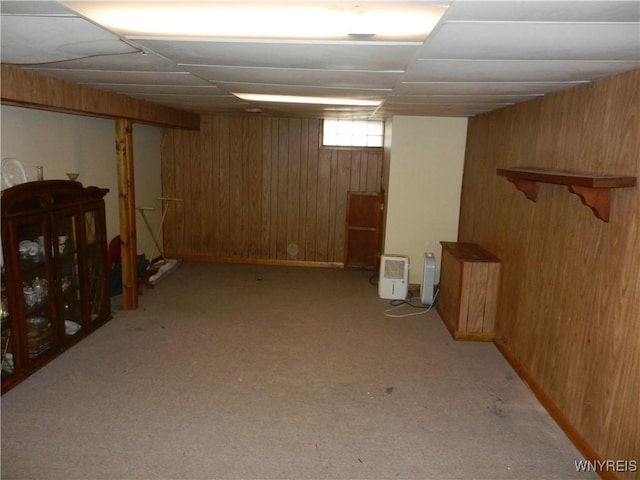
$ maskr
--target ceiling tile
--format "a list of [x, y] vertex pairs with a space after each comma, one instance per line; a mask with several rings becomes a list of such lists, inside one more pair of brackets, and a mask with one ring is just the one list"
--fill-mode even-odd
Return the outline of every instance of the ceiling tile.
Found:
[[29, 0], [31, 1], [19, 0], [14, 1], [3, 0], [0, 3], [0, 12], [3, 14], [35, 15], [58, 16], [78, 16], [57, 1], [41, 1]]
[[152, 85], [130, 84], [105, 84], [97, 83], [91, 85], [97, 88], [112, 90], [118, 93], [125, 94], [174, 95], [187, 95], [210, 96], [229, 96], [228, 92], [224, 91], [213, 85]]
[[185, 65], [184, 68], [203, 78], [213, 82], [234, 82], [272, 84], [278, 84], [353, 88], [357, 87], [368, 88], [377, 88], [392, 89], [402, 75], [403, 71], [386, 72], [347, 70], [298, 69], [290, 68], [273, 68]]
[[137, 49], [131, 53], [115, 54], [111, 53], [103, 55], [98, 55], [86, 57], [79, 59], [39, 64], [38, 67], [43, 68], [88, 70], [129, 71], [182, 72], [186, 70], [172, 62], [160, 56], [149, 53], [145, 53]]
[[547, 93], [555, 90], [559, 90], [579, 85], [586, 82], [559, 82], [555, 83], [549, 82], [473, 82], [437, 82], [415, 83], [403, 83], [394, 90], [394, 94], [409, 95], [456, 95], [460, 94], [465, 95], [510, 95], [525, 94], [534, 95]]
[[383, 106], [376, 112], [376, 116], [385, 118], [396, 115], [428, 116], [463, 117], [467, 117], [487, 112], [495, 109], [502, 108], [509, 105], [495, 104], [497, 105], [457, 104], [459, 105], [443, 105], [431, 106], [421, 105]]
[[123, 42], [116, 36], [80, 18], [68, 17], [20, 16], [3, 15], [1, 27], [1, 55], [3, 63], [20, 64], [33, 64], [73, 59], [106, 54], [135, 52], [134, 48]]
[[565, 0], [547, 1], [485, 1], [477, 0], [475, 1], [460, 1], [454, 2], [447, 12], [447, 19], [470, 21], [489, 21], [493, 22], [506, 21], [585, 22], [640, 22], [640, 2], [633, 0], [616, 1], [610, 0], [569, 1]]
[[181, 64], [192, 64], [217, 66], [222, 65], [233, 66], [312, 69], [347, 70], [404, 70], [422, 44], [391, 44], [372, 42], [337, 42], [332, 44], [313, 42], [256, 42], [186, 41], [147, 39], [135, 38], [134, 42]]
[[137, 72], [103, 71], [69, 70], [46, 68], [33, 69], [41, 73], [54, 76], [78, 83], [91, 84], [130, 84], [153, 85], [208, 85], [207, 82], [187, 72]]
[[243, 102], [236, 97], [229, 95], [190, 95], [170, 94], [162, 95], [160, 94], [132, 93], [131, 96], [137, 98], [145, 99], [153, 101], [172, 103], [185, 102], [194, 104], [200, 104], [204, 106], [221, 105], [226, 105], [247, 106], [248, 102]]
[[508, 22], [476, 23], [456, 22], [444, 24], [435, 37], [428, 40], [420, 54], [420, 58], [448, 59], [538, 60], [638, 60], [640, 56], [640, 25], [621, 23], [600, 23], [596, 24], [576, 23], [564, 23]]
[[384, 104], [385, 107], [390, 105], [401, 106], [406, 104], [421, 105], [458, 104], [505, 104], [519, 103], [541, 95], [530, 95], [525, 95], [395, 95], [388, 97]]
[[476, 81], [487, 82], [491, 81], [498, 82], [502, 81], [515, 82], [552, 82], [575, 81], [595, 79], [640, 67], [640, 61], [585, 61], [551, 60], [477, 60], [420, 59], [411, 66], [403, 77], [403, 81], [408, 82], [420, 81], [425, 82], [459, 82], [471, 78]]

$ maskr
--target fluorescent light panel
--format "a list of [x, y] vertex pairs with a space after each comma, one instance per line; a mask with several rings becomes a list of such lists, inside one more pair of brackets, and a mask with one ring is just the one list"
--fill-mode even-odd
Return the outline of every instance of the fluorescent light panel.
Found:
[[296, 103], [327, 105], [356, 106], [378, 106], [383, 100], [362, 99], [339, 97], [323, 97], [303, 96], [281, 95], [242, 93], [230, 92], [235, 96], [243, 100], [253, 102]]
[[420, 2], [339, 1], [325, 2], [309, 1], [269, 2], [251, 1], [167, 2], [79, 2], [64, 2], [67, 6], [97, 23], [124, 35], [148, 35], [188, 37], [267, 39], [350, 40], [372, 40], [423, 41], [446, 11], [446, 6]]

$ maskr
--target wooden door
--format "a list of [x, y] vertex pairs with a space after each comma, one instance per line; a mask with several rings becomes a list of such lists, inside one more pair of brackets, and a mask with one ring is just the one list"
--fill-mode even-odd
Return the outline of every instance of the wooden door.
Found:
[[345, 253], [344, 266], [350, 268], [378, 269], [380, 253], [383, 195], [377, 192], [371, 193], [353, 192], [349, 191], [347, 195], [347, 207], [345, 237]]

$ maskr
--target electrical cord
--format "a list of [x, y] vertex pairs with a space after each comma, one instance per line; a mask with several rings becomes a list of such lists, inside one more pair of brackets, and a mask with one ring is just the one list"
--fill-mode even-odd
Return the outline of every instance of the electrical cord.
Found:
[[[392, 300], [390, 304], [392, 308], [385, 310], [384, 314], [388, 317], [395, 318], [401, 318], [425, 314], [432, 309], [435, 303], [439, 290], [436, 290], [431, 305], [426, 305], [422, 304], [418, 305], [411, 303], [414, 297], [411, 291], [409, 298], [405, 300]], [[420, 309], [421, 311], [412, 313], [404, 314], [396, 314], [390, 313], [399, 309], [404, 306], [411, 306], [409, 307]]]
[[[432, 301], [431, 305], [425, 305], [421, 303], [419, 305], [411, 303], [414, 297], [413, 292], [409, 292], [408, 298], [404, 300], [391, 300], [389, 304], [393, 307], [384, 311], [385, 316], [393, 318], [401, 318], [424, 314], [431, 310], [435, 304], [440, 289], [436, 289]], [[414, 308], [420, 309], [422, 311], [406, 314], [392, 314], [391, 312], [399, 309], [404, 306], [408, 306]], [[378, 286], [378, 280], [379, 272], [374, 272], [369, 278], [369, 283], [374, 286]]]

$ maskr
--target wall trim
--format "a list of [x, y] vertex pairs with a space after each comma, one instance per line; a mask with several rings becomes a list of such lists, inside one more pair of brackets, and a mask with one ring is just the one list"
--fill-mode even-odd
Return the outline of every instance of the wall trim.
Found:
[[300, 261], [290, 260], [278, 260], [251, 258], [229, 257], [218, 257], [198, 255], [166, 255], [164, 256], [181, 258], [183, 261], [194, 262], [217, 263], [247, 264], [254, 265], [294, 266], [303, 267], [334, 268], [344, 268], [344, 264], [339, 262]]
[[[583, 456], [585, 460], [594, 461], [603, 461], [601, 457], [570, 422], [567, 418], [548, 395], [543, 390], [507, 346], [507, 345], [498, 339], [494, 338], [493, 342], [498, 349], [523, 381], [527, 384], [542, 405]], [[601, 470], [596, 473], [604, 480], [617, 480], [620, 478], [614, 473], [609, 471]]]

